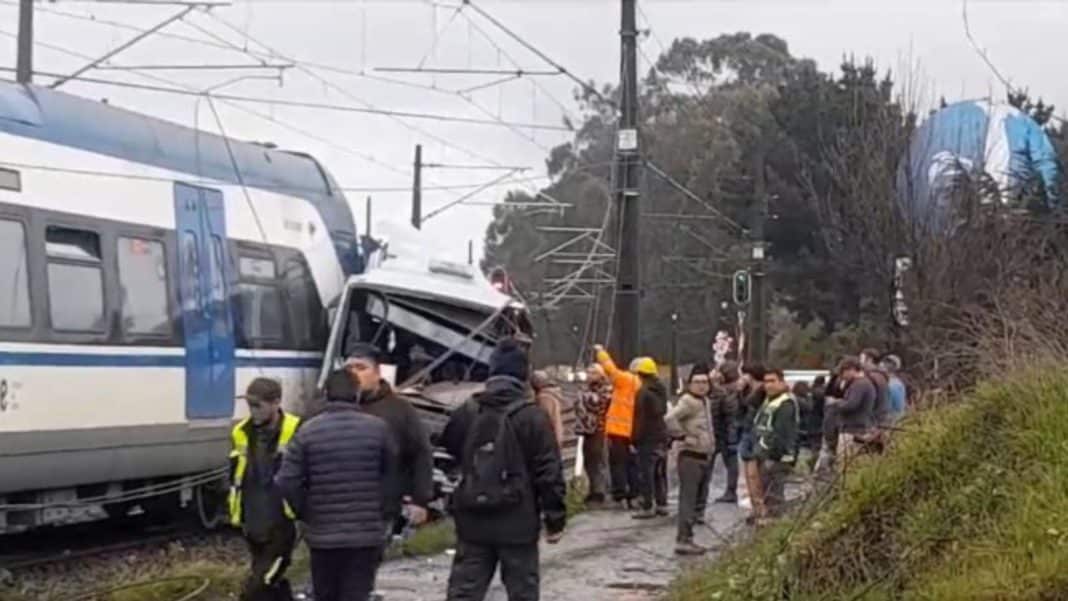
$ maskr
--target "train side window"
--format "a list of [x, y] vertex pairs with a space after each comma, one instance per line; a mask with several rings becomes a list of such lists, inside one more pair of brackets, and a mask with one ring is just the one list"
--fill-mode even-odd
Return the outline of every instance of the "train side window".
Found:
[[25, 230], [21, 222], [0, 219], [0, 292], [0, 327], [28, 327], [32, 325], [28, 284]]
[[186, 229], [182, 234], [180, 251], [183, 257], [182, 265], [183, 265], [181, 281], [182, 295], [182, 309], [184, 313], [190, 313], [201, 310], [203, 303], [201, 296], [200, 274], [198, 242], [195, 232]]
[[171, 333], [167, 295], [167, 274], [164, 248], [162, 242], [134, 237], [119, 237], [117, 243], [120, 289], [124, 329], [128, 334], [167, 335]]
[[99, 234], [90, 231], [49, 225], [46, 229], [46, 248], [51, 322], [54, 330], [73, 331], [105, 331], [105, 322], [103, 283], [103, 267]]
[[277, 269], [273, 258], [258, 256], [240, 255], [238, 261], [240, 276], [239, 293], [242, 337], [246, 344], [254, 347], [267, 346], [277, 346], [285, 342], [285, 307], [282, 291], [277, 282]]
[[327, 334], [323, 307], [310, 271], [301, 259], [291, 259], [286, 262], [283, 275], [292, 316], [291, 322], [296, 345], [303, 350], [321, 350], [325, 344]]
[[240, 287], [242, 330], [247, 343], [261, 342], [282, 342], [284, 338], [283, 322], [284, 314], [282, 294], [278, 287], [269, 285], [241, 282]]

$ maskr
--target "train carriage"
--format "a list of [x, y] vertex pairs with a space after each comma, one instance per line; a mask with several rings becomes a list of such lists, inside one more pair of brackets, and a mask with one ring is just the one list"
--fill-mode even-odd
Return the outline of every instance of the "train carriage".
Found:
[[298, 411], [313, 395], [328, 331], [324, 307], [337, 299], [347, 276], [362, 269], [350, 206], [331, 177], [312, 157], [258, 144], [239, 142], [46, 88], [0, 83], [0, 533], [97, 517], [101, 513], [191, 504], [208, 524], [217, 518], [203, 494], [217, 479], [232, 423], [245, 409], [233, 399], [254, 376], [278, 377], [291, 408]]

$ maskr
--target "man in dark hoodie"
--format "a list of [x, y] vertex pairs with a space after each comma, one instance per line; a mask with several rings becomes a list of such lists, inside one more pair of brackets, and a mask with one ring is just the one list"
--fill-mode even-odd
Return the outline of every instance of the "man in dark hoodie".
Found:
[[424, 424], [413, 406], [406, 400], [396, 395], [389, 383], [382, 379], [380, 370], [381, 354], [377, 347], [362, 342], [350, 347], [345, 365], [353, 384], [358, 391], [360, 409], [369, 414], [382, 419], [390, 426], [398, 456], [398, 467], [395, 480], [387, 484], [388, 488], [386, 508], [387, 535], [392, 535], [404, 508], [412, 525], [417, 526], [426, 521], [427, 508], [433, 496], [433, 459], [429, 435]]
[[660, 379], [655, 361], [648, 357], [641, 357], [634, 360], [633, 370], [642, 381], [635, 401], [634, 424], [632, 443], [638, 450], [639, 483], [641, 500], [641, 509], [633, 515], [633, 519], [649, 519], [668, 515], [667, 498], [666, 463], [668, 436], [664, 418], [667, 412], [667, 401], [668, 391]]
[[355, 402], [356, 394], [347, 373], [340, 369], [329, 376], [326, 386], [326, 402], [323, 412], [303, 424], [287, 447], [281, 468], [274, 481], [304, 526], [305, 540], [310, 550], [312, 579], [316, 601], [367, 601], [373, 589], [375, 576], [382, 555], [386, 488], [384, 483], [391, 481], [396, 462], [392, 435], [385, 421], [360, 411]]
[[535, 601], [539, 598], [540, 582], [538, 540], [543, 518], [548, 543], [557, 543], [562, 536], [566, 520], [565, 496], [566, 490], [560, 453], [548, 415], [534, 403], [528, 381], [530, 373], [529, 361], [523, 349], [512, 340], [504, 340], [494, 351], [489, 364], [489, 377], [482, 392], [454, 411], [440, 438], [440, 444], [461, 463], [462, 477], [453, 496], [453, 511], [458, 541], [448, 585], [447, 601], [483, 601], [498, 564], [509, 601]]

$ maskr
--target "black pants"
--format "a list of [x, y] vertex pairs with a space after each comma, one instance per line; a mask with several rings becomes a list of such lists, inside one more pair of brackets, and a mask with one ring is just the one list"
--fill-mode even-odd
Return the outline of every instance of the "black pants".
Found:
[[637, 496], [639, 491], [637, 459], [635, 454], [630, 451], [631, 443], [626, 439], [609, 436], [608, 443], [612, 496], [614, 500], [619, 501], [631, 500]]
[[604, 433], [591, 434], [583, 435], [583, 446], [584, 464], [589, 484], [589, 489], [586, 501], [601, 502], [605, 500], [606, 484], [606, 476], [605, 472], [606, 464], [606, 443]]
[[702, 487], [707, 499], [708, 485], [711, 471], [709, 459], [683, 450], [678, 456], [679, 500], [677, 534], [677, 542], [692, 542], [694, 525], [699, 514], [698, 509], [701, 499]]
[[638, 449], [638, 456], [639, 486], [641, 501], [641, 508], [647, 510], [653, 508], [654, 500], [657, 507], [667, 507], [667, 499], [666, 451], [663, 445], [654, 443], [652, 444], [642, 444]]
[[382, 549], [378, 547], [357, 548], [311, 549], [311, 568], [315, 601], [367, 601], [374, 587], [375, 576], [382, 557]]
[[499, 563], [501, 571], [501, 576], [509, 601], [538, 601], [540, 587], [538, 542], [522, 545], [484, 545], [459, 541], [450, 574], [446, 601], [484, 601], [493, 576]]
[[247, 539], [251, 558], [250, 572], [244, 584], [240, 597], [240, 601], [292, 601], [291, 585], [285, 577], [285, 573], [291, 562], [291, 558], [296, 536], [295, 528], [291, 521], [275, 527], [265, 540]]
[[[710, 463], [710, 475], [715, 466], [716, 459], [719, 458], [724, 464], [726, 471], [726, 487], [724, 493], [725, 496], [737, 497], [737, 489], [740, 471], [738, 451], [736, 445], [732, 445], [724, 447], [718, 447]], [[700, 503], [698, 507], [699, 515], [702, 515], [707, 506], [707, 501], [709, 494], [708, 484], [711, 482], [711, 476], [706, 480], [706, 484], [700, 496]]]

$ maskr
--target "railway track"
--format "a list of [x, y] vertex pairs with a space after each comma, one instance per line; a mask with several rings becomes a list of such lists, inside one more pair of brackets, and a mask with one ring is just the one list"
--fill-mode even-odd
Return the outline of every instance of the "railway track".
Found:
[[121, 526], [92, 524], [87, 527], [56, 528], [49, 532], [3, 537], [10, 540], [0, 539], [5, 551], [0, 554], [0, 569], [10, 574], [62, 568], [64, 564], [76, 564], [144, 550], [150, 551], [176, 544], [185, 545], [206, 544], [217, 541], [222, 542], [233, 538], [236, 533], [228, 531], [216, 532], [206, 532], [193, 527], [177, 525], [138, 527], [126, 525]]

